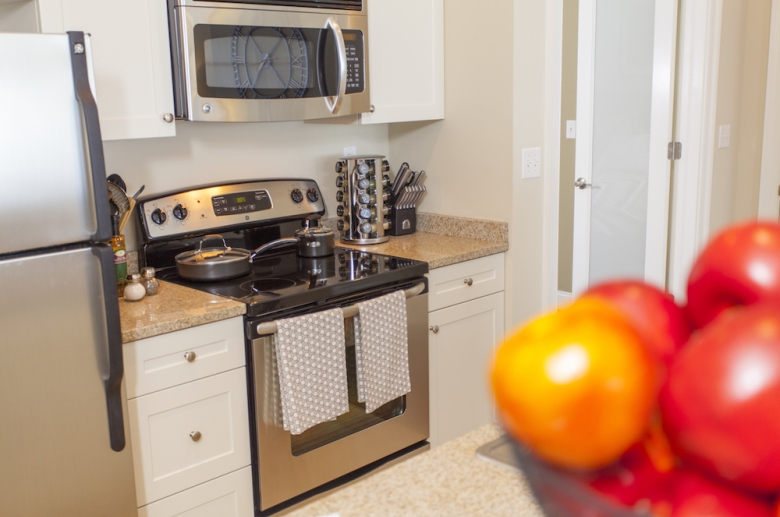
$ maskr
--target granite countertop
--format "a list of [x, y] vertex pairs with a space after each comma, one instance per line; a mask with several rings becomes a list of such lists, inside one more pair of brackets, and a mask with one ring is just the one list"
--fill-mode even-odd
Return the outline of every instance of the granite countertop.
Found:
[[422, 261], [429, 263], [429, 270], [490, 255], [508, 251], [508, 224], [501, 222], [418, 213], [417, 218], [417, 233], [391, 238], [388, 242], [376, 245], [362, 246], [347, 244], [337, 241], [338, 246]]
[[[417, 232], [410, 235], [390, 238], [390, 242], [369, 246], [346, 245], [338, 241], [336, 245], [427, 262], [432, 269], [508, 251], [508, 224], [501, 222], [417, 213]], [[120, 310], [123, 339], [125, 343], [245, 314], [246, 308], [244, 304], [225, 298], [161, 281], [161, 289], [157, 295], [145, 298], [139, 302], [127, 302], [120, 298]], [[137, 272], [137, 253], [129, 253], [128, 258], [128, 271]], [[334, 219], [326, 223], [336, 224]]]
[[296, 510], [286, 513], [283, 517], [318, 517], [337, 512], [342, 517], [475, 517], [544, 517], [529, 489], [519, 474], [477, 458], [475, 452], [478, 447], [499, 437], [499, 427], [491, 424], [389, 468], [375, 473]]
[[162, 334], [243, 315], [246, 311], [246, 305], [226, 298], [176, 285], [168, 282], [160, 281], [160, 290], [156, 295], [147, 297], [137, 302], [128, 302], [123, 299], [119, 300], [123, 342], [126, 343]]

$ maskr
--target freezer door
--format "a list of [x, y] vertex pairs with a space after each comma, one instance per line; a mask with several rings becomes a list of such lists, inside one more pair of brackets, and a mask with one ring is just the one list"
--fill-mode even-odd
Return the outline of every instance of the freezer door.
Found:
[[[111, 237], [102, 151], [96, 108], [87, 76], [87, 59], [88, 41], [81, 35], [81, 48], [66, 34], [24, 34], [0, 33], [0, 98], [4, 100], [0, 124], [0, 155], [2, 159], [2, 182], [0, 196], [0, 254], [92, 240], [100, 241]], [[102, 231], [98, 232], [98, 220], [103, 220]], [[93, 140], [87, 144], [90, 132]]]
[[[0, 261], [0, 432], [0, 514], [18, 517], [78, 516], [83, 517], [137, 517], [132, 457], [129, 440], [124, 444], [126, 405], [121, 392], [121, 341], [119, 360], [109, 352], [108, 336], [118, 332], [116, 287], [110, 247], [98, 246]], [[110, 432], [110, 420], [121, 427]]]

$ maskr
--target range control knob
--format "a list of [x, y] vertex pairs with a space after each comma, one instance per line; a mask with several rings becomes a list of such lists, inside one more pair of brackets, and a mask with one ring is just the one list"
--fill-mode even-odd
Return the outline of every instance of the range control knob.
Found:
[[173, 214], [175, 218], [181, 221], [185, 220], [188, 216], [188, 209], [184, 206], [180, 204], [178, 204], [173, 210]]
[[342, 191], [338, 191], [336, 194], [336, 198], [338, 202], [342, 202], [344, 199], [344, 194]]
[[319, 194], [315, 188], [311, 188], [307, 190], [306, 196], [309, 201], [313, 203], [317, 202], [319, 199]]
[[163, 225], [167, 220], [167, 215], [163, 209], [157, 208], [152, 212], [151, 217], [152, 222], [157, 225]]
[[302, 202], [304, 198], [303, 194], [298, 188], [292, 190], [291, 194], [291, 198], [293, 202], [297, 204]]

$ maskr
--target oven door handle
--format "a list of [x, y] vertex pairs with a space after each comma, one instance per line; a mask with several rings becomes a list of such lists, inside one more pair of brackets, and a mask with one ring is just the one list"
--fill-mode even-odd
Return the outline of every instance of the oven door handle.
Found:
[[325, 28], [330, 30], [335, 37], [338, 57], [338, 92], [334, 100], [330, 97], [325, 97], [326, 104], [332, 114], [337, 115], [340, 110], [343, 100], [346, 94], [347, 78], [347, 71], [348, 67], [345, 40], [341, 29], [335, 18], [329, 17], [326, 23]]
[[[278, 329], [276, 322], [265, 322], [257, 325], [256, 329], [258, 336], [272, 335], [277, 333]], [[404, 291], [407, 299], [417, 296], [425, 290], [425, 282], [420, 282], [420, 283]], [[350, 305], [352, 306], [343, 307], [342, 311], [345, 319], [351, 317], [357, 316], [359, 313], [358, 305]]]

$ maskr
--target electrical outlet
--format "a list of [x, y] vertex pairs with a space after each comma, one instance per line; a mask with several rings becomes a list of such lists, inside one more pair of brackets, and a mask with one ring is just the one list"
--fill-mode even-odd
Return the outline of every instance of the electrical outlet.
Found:
[[541, 148], [522, 149], [522, 178], [525, 179], [540, 177], [541, 173]]
[[723, 125], [719, 127], [719, 135], [718, 148], [728, 148], [730, 145], [730, 125]]
[[343, 151], [344, 151], [344, 155], [345, 157], [350, 156], [356, 156], [357, 154], [357, 149], [354, 145], [350, 147], [345, 147]]

